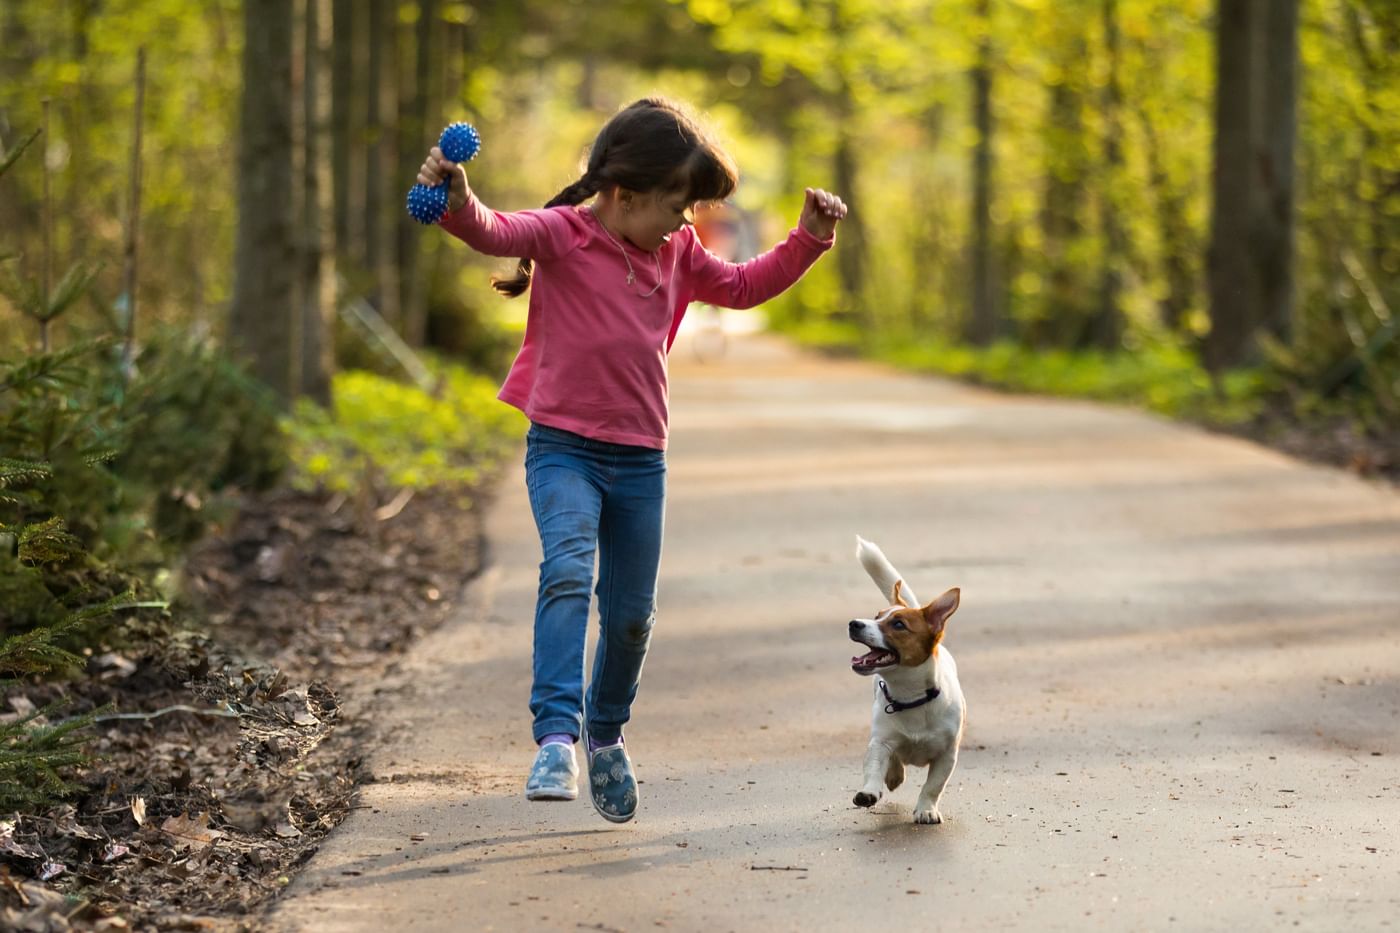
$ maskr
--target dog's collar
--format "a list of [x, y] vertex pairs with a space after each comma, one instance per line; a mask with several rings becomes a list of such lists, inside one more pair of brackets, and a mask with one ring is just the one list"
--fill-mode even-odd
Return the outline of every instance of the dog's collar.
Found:
[[920, 699], [904, 702], [895, 700], [891, 695], [886, 682], [881, 679], [877, 681], [881, 691], [888, 702], [884, 711], [889, 714], [916, 708], [926, 704], [939, 696], [941, 691], [936, 687], [930, 687]]

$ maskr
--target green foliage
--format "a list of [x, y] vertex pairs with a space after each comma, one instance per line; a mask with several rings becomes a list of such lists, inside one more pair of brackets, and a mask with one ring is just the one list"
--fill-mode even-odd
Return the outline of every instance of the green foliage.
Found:
[[84, 732], [94, 721], [96, 713], [91, 713], [53, 725], [33, 725], [37, 720], [51, 716], [60, 710], [63, 704], [56, 703], [9, 722], [0, 722], [0, 812], [41, 810], [55, 800], [71, 793], [74, 788], [63, 776], [64, 771], [86, 761]]
[[17, 144], [0, 159], [0, 176], [4, 175], [15, 163], [28, 147], [38, 139], [41, 134], [41, 130], [35, 130]]
[[1243, 423], [1257, 414], [1266, 396], [1277, 387], [1277, 379], [1264, 369], [1233, 371], [1216, 384], [1191, 351], [1177, 344], [1157, 343], [1131, 351], [1110, 352], [1031, 349], [1011, 340], [983, 348], [910, 337], [862, 342], [859, 329], [806, 323], [789, 331], [799, 342], [830, 351], [863, 350], [875, 358], [914, 371], [948, 375], [999, 388], [1030, 393], [1081, 398], [1135, 405], [1170, 416], [1222, 423]]
[[302, 489], [318, 488], [350, 493], [441, 487], [467, 490], [480, 484], [517, 440], [523, 428], [523, 417], [495, 399], [496, 383], [453, 364], [432, 363], [439, 390], [433, 394], [364, 371], [338, 373], [334, 382], [334, 411], [328, 411], [305, 399], [299, 402], [292, 417], [284, 421], [294, 464], [293, 483]]
[[[83, 665], [83, 658], [61, 646], [65, 639], [81, 635], [89, 624], [106, 618], [119, 610], [133, 608], [132, 593], [126, 594], [86, 606], [76, 611], [72, 611], [56, 623], [33, 628], [0, 641], [0, 675], [43, 675]], [[0, 578], [0, 583], [13, 576], [8, 573]], [[4, 569], [4, 560], [0, 558], [0, 569]]]

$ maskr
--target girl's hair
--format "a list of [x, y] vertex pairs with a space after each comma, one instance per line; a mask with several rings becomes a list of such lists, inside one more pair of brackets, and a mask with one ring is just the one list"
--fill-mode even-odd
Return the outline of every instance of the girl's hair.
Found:
[[[613, 184], [638, 193], [683, 193], [687, 201], [718, 201], [727, 198], [736, 189], [738, 174], [734, 162], [679, 105], [661, 98], [644, 98], [622, 109], [605, 124], [593, 143], [583, 175], [546, 203], [546, 208], [562, 205], [577, 205]], [[492, 285], [503, 297], [517, 297], [529, 287], [534, 261], [522, 257], [513, 278], [492, 277]]]

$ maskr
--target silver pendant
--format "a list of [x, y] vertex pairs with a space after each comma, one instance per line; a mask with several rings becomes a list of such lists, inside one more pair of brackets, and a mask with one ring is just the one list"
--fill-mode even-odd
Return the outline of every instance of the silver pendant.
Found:
[[630, 286], [635, 283], [635, 276], [633, 272], [629, 271], [626, 278], [626, 284]]

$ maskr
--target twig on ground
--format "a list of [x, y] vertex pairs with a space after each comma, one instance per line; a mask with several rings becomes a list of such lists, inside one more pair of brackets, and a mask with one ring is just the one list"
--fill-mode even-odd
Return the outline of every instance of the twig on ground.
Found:
[[173, 712], [186, 712], [198, 715], [231, 718], [238, 718], [241, 714], [232, 710], [209, 708], [200, 708], [182, 704], [166, 707], [150, 713], [134, 713], [112, 714], [94, 717], [94, 722], [102, 722], [114, 720], [150, 720]]

